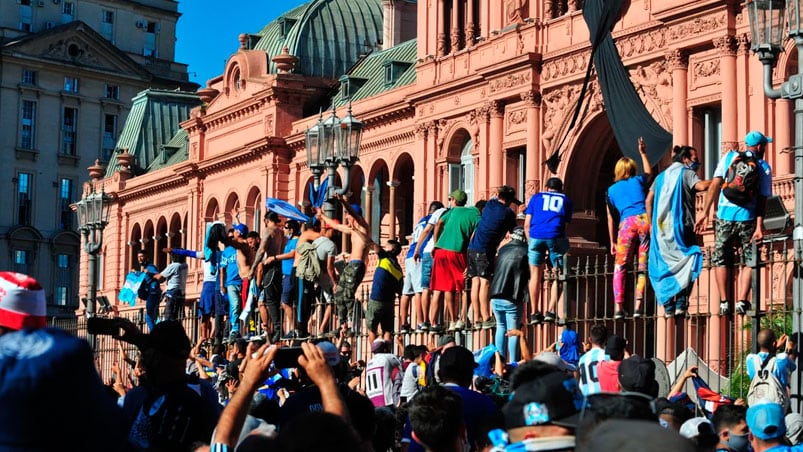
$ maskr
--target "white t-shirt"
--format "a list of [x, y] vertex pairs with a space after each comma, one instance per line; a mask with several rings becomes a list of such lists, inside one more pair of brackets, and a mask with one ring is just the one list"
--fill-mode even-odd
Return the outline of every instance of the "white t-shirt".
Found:
[[400, 394], [401, 397], [408, 401], [419, 391], [419, 379], [421, 370], [419, 365], [412, 361], [404, 372]]
[[371, 400], [375, 407], [379, 407], [395, 405], [393, 390], [393, 371], [395, 367], [401, 372], [401, 363], [395, 355], [388, 353], [378, 353], [373, 356], [366, 366], [365, 386], [366, 392], [366, 396]]
[[179, 289], [183, 292], [185, 290], [188, 271], [187, 263], [174, 262], [170, 264], [161, 272], [161, 276], [165, 278], [166, 284], [166, 290]]
[[331, 291], [333, 284], [326, 268], [326, 261], [328, 257], [336, 258], [337, 250], [335, 243], [327, 237], [321, 236], [313, 241], [312, 244], [315, 248], [316, 255], [321, 264], [321, 270], [319, 278], [319, 284], [324, 290]]
[[600, 362], [608, 360], [604, 349], [600, 348], [593, 348], [582, 355], [579, 359], [578, 364], [578, 368], [580, 375], [578, 386], [584, 395], [589, 395], [601, 392], [597, 371], [597, 366]]
[[[433, 225], [432, 233], [434, 233], [434, 227], [437, 223], [442, 215], [449, 209], [446, 208], [441, 208], [434, 212], [431, 216], [427, 224], [429, 225]], [[425, 246], [424, 253], [432, 253], [435, 245], [435, 241], [432, 237]]]

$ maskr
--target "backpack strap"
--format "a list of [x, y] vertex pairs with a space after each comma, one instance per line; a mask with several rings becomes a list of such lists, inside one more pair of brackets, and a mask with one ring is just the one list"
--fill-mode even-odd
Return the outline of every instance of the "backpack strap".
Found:
[[759, 369], [759, 371], [761, 371], [765, 369], [771, 358], [773, 358], [772, 354], [770, 353], [768, 353], [767, 357], [763, 360], [761, 365]]

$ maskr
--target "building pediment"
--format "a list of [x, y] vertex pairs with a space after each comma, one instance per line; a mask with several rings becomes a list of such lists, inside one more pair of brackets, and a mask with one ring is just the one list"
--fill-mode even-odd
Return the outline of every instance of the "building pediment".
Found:
[[30, 35], [7, 43], [2, 46], [2, 53], [7, 56], [23, 59], [37, 60], [44, 63], [51, 62], [55, 64], [78, 67], [83, 69], [120, 74], [124, 74], [145, 79], [152, 78], [151, 74], [140, 65], [117, 48], [87, 25], [79, 21], [75, 21], [52, 29]]

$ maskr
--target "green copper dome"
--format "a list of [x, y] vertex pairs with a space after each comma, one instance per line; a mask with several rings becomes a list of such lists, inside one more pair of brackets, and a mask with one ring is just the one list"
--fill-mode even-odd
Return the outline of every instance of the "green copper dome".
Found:
[[[266, 51], [269, 59], [282, 52], [282, 48], [286, 46], [291, 54], [299, 58], [293, 72], [298, 74], [336, 79], [345, 73], [364, 55], [376, 48], [382, 39], [383, 27], [383, 17], [381, 0], [313, 0], [287, 12], [266, 26], [258, 33], [261, 37], [253, 48]], [[277, 73], [275, 64], [270, 62], [270, 73]]]

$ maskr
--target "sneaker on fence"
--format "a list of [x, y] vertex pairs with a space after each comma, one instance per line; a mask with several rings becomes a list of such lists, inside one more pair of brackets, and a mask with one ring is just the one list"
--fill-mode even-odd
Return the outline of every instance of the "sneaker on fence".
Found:
[[417, 327], [417, 331], [422, 332], [426, 332], [428, 331], [430, 327], [430, 323], [428, 322], [422, 322], [424, 323], [420, 323]]
[[409, 334], [411, 330], [411, 328], [410, 324], [406, 323], [402, 325], [399, 332], [401, 334]]
[[633, 313], [633, 318], [636, 319], [640, 318], [644, 316], [643, 310], [640, 308], [636, 309], [635, 309]]
[[620, 309], [621, 310], [617, 310], [614, 314], [614, 319], [616, 320], [620, 320], [624, 319], [626, 315], [625, 311]]
[[673, 305], [664, 305], [665, 313], [665, 318], [670, 319], [668, 318], [673, 318], [675, 315], [675, 306]]
[[556, 321], [557, 317], [556, 313], [547, 311], [544, 316], [543, 318], [543, 322], [548, 323], [553, 323]]
[[531, 325], [535, 325], [541, 323], [544, 319], [543, 315], [539, 312], [535, 312], [537, 313], [530, 314], [528, 317], [528, 324]]
[[310, 338], [310, 334], [307, 332], [296, 332], [295, 335], [295, 339], [304, 340], [308, 339]]
[[735, 308], [735, 312], [738, 314], [743, 316], [747, 314], [747, 313], [751, 308], [751, 304], [749, 301], [745, 300], [741, 300], [736, 303]]
[[429, 331], [436, 334], [443, 333], [445, 329], [443, 325], [441, 324], [436, 324], [429, 327]]
[[496, 321], [492, 318], [490, 318], [482, 322], [482, 329], [490, 329], [495, 327], [496, 325]]
[[456, 327], [456, 322], [452, 321], [450, 321], [448, 326], [447, 331], [451, 332], [455, 331]]
[[677, 303], [675, 311], [675, 317], [684, 318], [686, 317], [688, 311], [688, 307], [689, 305], [687, 301], [681, 301]]
[[454, 330], [463, 330], [465, 327], [466, 329], [466, 324], [463, 320], [459, 320], [454, 323]]
[[720, 315], [723, 316], [727, 316], [731, 314], [730, 302], [726, 301], [721, 301], [720, 304]]
[[292, 331], [287, 333], [280, 339], [285, 340], [293, 340], [296, 338], [296, 334], [295, 331]]

